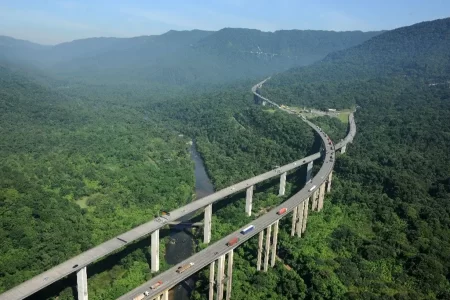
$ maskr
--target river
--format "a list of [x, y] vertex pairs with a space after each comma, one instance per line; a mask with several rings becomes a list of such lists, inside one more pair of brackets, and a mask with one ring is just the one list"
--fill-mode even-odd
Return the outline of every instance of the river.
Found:
[[[170, 234], [170, 241], [166, 245], [165, 259], [168, 264], [173, 265], [177, 264], [192, 255], [194, 251], [194, 241], [192, 237], [189, 233], [189, 229], [183, 230], [173, 230]], [[214, 193], [214, 188], [207, 174], [203, 161], [194, 144], [190, 148], [191, 157], [195, 164], [195, 200], [199, 199], [208, 195]], [[195, 286], [195, 282], [194, 278], [190, 278], [187, 280], [174, 287], [169, 295], [170, 300], [188, 300], [191, 292]], [[182, 217], [179, 221], [189, 221], [189, 219], [193, 217], [194, 213]]]

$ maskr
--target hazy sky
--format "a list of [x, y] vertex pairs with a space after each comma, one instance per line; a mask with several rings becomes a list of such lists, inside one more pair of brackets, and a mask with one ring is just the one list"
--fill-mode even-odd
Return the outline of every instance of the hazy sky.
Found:
[[316, 29], [341, 31], [346, 30], [370, 30], [391, 29], [427, 20], [450, 17], [450, 0], [270, 0], [218, 0], [214, 1], [200, 0], [194, 1], [184, 0], [121, 0], [14, 0], [10, 1], [0, 0], [0, 34], [46, 44], [53, 44], [87, 37], [108, 36], [125, 37], [163, 33], [171, 29], [180, 30], [200, 29], [209, 30], [216, 30], [226, 27], [237, 27], [252, 28], [268, 31], [283, 29]]

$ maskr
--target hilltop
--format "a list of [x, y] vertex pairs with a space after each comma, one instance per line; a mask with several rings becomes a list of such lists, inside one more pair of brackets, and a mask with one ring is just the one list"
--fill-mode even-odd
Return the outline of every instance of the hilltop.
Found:
[[323, 58], [329, 53], [359, 44], [379, 34], [381, 32], [347, 32], [286, 30], [273, 32], [263, 32], [258, 30], [226, 28], [215, 32], [198, 30], [186, 31], [170, 31], [162, 35], [144, 36], [129, 38], [94, 38], [78, 40], [49, 47], [3, 37], [1, 62], [10, 64], [31, 65], [60, 78], [71, 79], [90, 83], [95, 82], [107, 84], [124, 83], [144, 83], [155, 82], [167, 84], [217, 83], [267, 75], [294, 67], [310, 64]]

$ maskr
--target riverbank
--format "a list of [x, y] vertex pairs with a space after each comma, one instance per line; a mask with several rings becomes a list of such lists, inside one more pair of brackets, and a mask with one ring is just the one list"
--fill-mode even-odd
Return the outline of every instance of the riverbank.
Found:
[[[169, 240], [166, 245], [165, 258], [166, 263], [170, 265], [175, 265], [192, 255], [195, 251], [195, 240], [190, 227], [185, 229], [172, 229], [170, 235]], [[190, 149], [191, 157], [194, 162], [195, 166], [194, 172], [195, 176], [195, 196], [193, 200], [194, 201], [214, 193], [214, 188], [208, 176], [202, 159], [196, 148], [195, 143], [192, 143]], [[195, 286], [195, 277], [192, 277], [174, 287], [169, 295], [169, 300], [190, 300], [190, 295]], [[192, 213], [181, 218], [180, 221], [188, 221], [193, 217], [195, 213]]]

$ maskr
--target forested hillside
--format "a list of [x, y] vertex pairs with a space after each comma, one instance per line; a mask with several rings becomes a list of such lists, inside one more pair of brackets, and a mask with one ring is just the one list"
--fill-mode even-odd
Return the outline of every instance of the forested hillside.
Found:
[[[178, 98], [160, 86], [155, 89], [73, 85], [68, 88], [60, 86], [55, 90], [37, 83], [21, 73], [2, 68], [0, 77], [1, 95], [1, 132], [2, 136], [0, 198], [2, 245], [0, 259], [0, 292], [5, 290], [115, 235], [151, 219], [161, 210], [170, 210], [191, 200], [194, 186], [192, 163], [189, 157], [187, 141], [194, 138], [205, 162], [217, 189], [305, 155], [313, 143], [312, 133], [304, 123], [280, 113], [262, 111], [253, 105], [253, 100], [248, 91], [251, 81], [239, 85], [216, 87], [214, 92], [194, 92]], [[111, 259], [106, 259], [90, 267], [89, 292], [92, 299], [113, 299], [150, 278], [149, 266], [148, 239], [129, 247]], [[61, 299], [72, 299], [74, 280], [69, 279], [37, 295], [37, 299], [57, 296]]]
[[266, 75], [296, 66], [309, 64], [323, 58], [332, 51], [341, 50], [361, 43], [379, 34], [381, 32], [360, 32], [304, 31], [296, 30], [278, 31], [273, 33], [256, 30], [227, 28], [215, 32], [198, 30], [186, 31], [170, 31], [162, 35], [144, 36], [129, 38], [90, 38], [46, 47], [5, 37], [0, 37], [0, 61], [22, 65], [33, 65], [58, 77], [90, 84], [95, 83], [112, 85], [117, 84], [142, 84], [157, 83], [183, 85], [205, 83], [218, 83]]
[[[0, 68], [0, 133], [1, 137], [0, 158], [0, 233], [2, 241], [0, 255], [0, 292], [5, 290], [115, 235], [151, 219], [162, 209], [171, 209], [191, 200], [194, 182], [193, 167], [188, 151], [187, 139], [178, 137], [175, 132], [162, 128], [139, 112], [124, 105], [115, 105], [104, 100], [93, 102], [67, 96], [39, 85], [20, 74]], [[126, 278], [127, 274], [122, 273], [121, 277]]]
[[[37, 66], [62, 76], [53, 81], [41, 77], [39, 82], [20, 72], [0, 66], [0, 237], [0, 293], [60, 262], [117, 234], [153, 218], [161, 209], [170, 210], [192, 199], [194, 179], [187, 141], [194, 139], [217, 189], [307, 155], [315, 146], [312, 131], [297, 117], [254, 105], [250, 88], [257, 80], [205, 88], [169, 87], [163, 84], [203, 83], [261, 75], [300, 63], [289, 56], [311, 57], [309, 63], [334, 50], [340, 50], [373, 37], [359, 46], [331, 54], [316, 64], [274, 76], [263, 86], [262, 93], [277, 102], [319, 108], [348, 108], [356, 105], [357, 135], [345, 154], [337, 158], [331, 194], [327, 195], [324, 212], [310, 215], [306, 236], [300, 239], [290, 237], [290, 217], [281, 222], [277, 266], [266, 273], [256, 271], [256, 238], [236, 250], [233, 284], [233, 299], [450, 299], [450, 152], [449, 19], [418, 24], [383, 33], [337, 33], [284, 31], [269, 34], [253, 31], [226, 29], [215, 33], [203, 31], [172, 32], [156, 37], [140, 37], [132, 39], [92, 39], [59, 45], [50, 64]], [[100, 261], [89, 268], [89, 297], [93, 299], [114, 299], [150, 278], [148, 239], [111, 258]], [[213, 240], [248, 223], [238, 194], [214, 214]], [[256, 188], [254, 199], [255, 216], [285, 199], [276, 196], [277, 184]], [[13, 40], [12, 51], [0, 57], [11, 65], [28, 63], [19, 50], [48, 52], [35, 45]], [[73, 299], [74, 280], [68, 280], [41, 298]], [[343, 125], [327, 118], [317, 118], [317, 122], [336, 140], [343, 136]], [[192, 299], [205, 299], [207, 283], [206, 269], [201, 275]], [[286, 196], [296, 191], [304, 178], [300, 172], [290, 176]], [[0, 47], [9, 46], [12, 40], [0, 38]], [[320, 35], [329, 38], [330, 42], [321, 41]], [[68, 73], [59, 72], [67, 66]]]
[[221, 90], [189, 98], [184, 98], [178, 101], [159, 103], [150, 106], [147, 110], [156, 112], [155, 118], [159, 118], [164, 122], [195, 138], [208, 170], [216, 188], [219, 189], [271, 169], [275, 166], [290, 162], [306, 155], [314, 142], [313, 135], [308, 126], [298, 119], [289, 117], [279, 112], [274, 113], [262, 110], [253, 104], [252, 95], [248, 93], [248, 85], [227, 86]]
[[[317, 214], [311, 214], [305, 238], [299, 239], [289, 237], [290, 219], [284, 220], [279, 240], [278, 254], [281, 262], [267, 273], [255, 272], [256, 240], [236, 251], [233, 290], [233, 297], [252, 299], [450, 299], [450, 265], [448, 260], [450, 247], [450, 152], [450, 92], [447, 45], [450, 32], [449, 19], [423, 23], [385, 33], [357, 47], [330, 56], [322, 62], [309, 67], [293, 70], [275, 77], [264, 85], [262, 92], [274, 99], [289, 99], [286, 103], [313, 106], [348, 107], [355, 104], [359, 106], [355, 116], [358, 130], [353, 144], [349, 146], [345, 155], [338, 156], [334, 173], [332, 193], [326, 197], [324, 212]], [[192, 298], [201, 299], [206, 293], [204, 281]], [[228, 223], [225, 210], [217, 223]], [[441, 50], [431, 53], [427, 50], [430, 46]], [[236, 208], [226, 207], [229, 212]], [[351, 61], [353, 67], [346, 68]]]
[[[417, 78], [428, 83], [441, 83], [447, 81], [450, 70], [450, 57], [448, 53], [450, 46], [449, 34], [450, 30], [450, 18], [433, 21], [420, 23], [386, 32], [350, 49], [329, 54], [325, 59], [310, 66], [302, 68], [294, 68], [284, 73], [274, 76], [265, 86], [263, 93], [273, 99], [283, 99], [283, 103], [303, 105], [317, 107], [327, 107], [344, 108], [353, 105], [359, 101], [361, 94], [354, 90], [363, 89], [369, 79], [378, 78], [383, 81], [386, 76], [393, 77], [399, 77]], [[355, 80], [360, 80], [356, 85]]]

